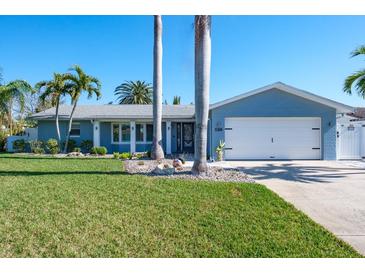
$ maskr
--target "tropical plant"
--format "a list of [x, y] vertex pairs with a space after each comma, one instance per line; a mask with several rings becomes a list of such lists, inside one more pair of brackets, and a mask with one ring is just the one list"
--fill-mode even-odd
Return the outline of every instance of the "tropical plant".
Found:
[[195, 140], [194, 163], [192, 169], [193, 174], [199, 175], [202, 174], [206, 174], [208, 170], [207, 161], [207, 133], [208, 123], [209, 101], [210, 77], [211, 55], [211, 16], [205, 15], [201, 15], [199, 16], [195, 16], [195, 133]]
[[132, 158], [132, 154], [129, 152], [122, 152], [124, 153], [120, 153], [119, 157], [121, 160], [125, 160], [130, 159]]
[[145, 82], [146, 81], [141, 81], [137, 80], [139, 81], [127, 81], [116, 87], [114, 94], [117, 98], [118, 104], [151, 104], [152, 102], [152, 88], [150, 84]]
[[216, 151], [215, 149], [217, 156], [217, 161], [222, 161], [223, 159], [223, 153], [225, 145], [226, 144], [222, 141], [224, 140], [220, 140], [220, 141], [217, 147], [216, 146]]
[[103, 156], [107, 154], [107, 148], [103, 146], [99, 147], [97, 147], [97, 152], [99, 155], [103, 155]]
[[73, 150], [73, 152], [80, 153], [81, 152], [81, 148], [77, 147], [76, 146]]
[[42, 141], [38, 140], [32, 140], [30, 141], [29, 142], [30, 148], [32, 153], [39, 154], [44, 154], [45, 152], [44, 147], [44, 143]]
[[83, 140], [80, 144], [81, 149], [85, 152], [90, 153], [91, 148], [93, 147], [93, 141], [89, 140]]
[[52, 80], [38, 82], [35, 86], [36, 90], [41, 94], [39, 97], [40, 104], [47, 104], [48, 101], [51, 106], [55, 106], [55, 118], [57, 137], [59, 143], [61, 142], [61, 138], [59, 124], [59, 107], [61, 98], [67, 94], [71, 95], [73, 90], [73, 84], [67, 81], [64, 74], [54, 73]]
[[63, 153], [73, 152], [73, 151], [76, 146], [76, 141], [72, 139], [69, 139], [67, 148], [65, 151], [66, 141], [63, 141], [62, 144], [62, 149]]
[[162, 146], [162, 19], [160, 15], [154, 15], [154, 40], [153, 63], [153, 131], [152, 154], [152, 159], [159, 160], [164, 158], [164, 154]]
[[181, 97], [179, 96], [174, 96], [173, 101], [173, 105], [180, 105], [181, 101]]
[[119, 159], [120, 155], [120, 153], [118, 152], [113, 152], [113, 158], [115, 159]]
[[24, 152], [26, 147], [26, 143], [24, 139], [18, 139], [13, 142], [13, 149], [17, 152]]
[[55, 139], [52, 138], [50, 139], [46, 142], [46, 146], [47, 150], [50, 154], [54, 155], [58, 153], [60, 149], [59, 148], [59, 142]]
[[2, 131], [0, 128], [0, 152], [5, 151], [5, 148], [7, 140], [7, 133], [6, 135], [5, 131]]
[[[343, 90], [347, 93], [351, 95], [352, 95], [352, 91], [355, 90], [359, 96], [361, 96], [364, 100], [365, 98], [365, 68], [354, 73], [346, 78], [345, 81]], [[362, 46], [356, 49], [351, 53], [351, 57], [359, 56], [360, 55], [364, 55], [365, 57], [365, 45]]]
[[[23, 80], [16, 80], [4, 85], [0, 85], [0, 116], [7, 116], [6, 120], [8, 124], [9, 130], [10, 135], [13, 135], [13, 114], [16, 110], [20, 114], [24, 112], [25, 102], [25, 94], [34, 92], [30, 84]], [[6, 119], [1, 119], [4, 120]]]
[[66, 73], [64, 78], [72, 83], [72, 88], [71, 99], [73, 107], [70, 115], [69, 122], [64, 150], [64, 153], [66, 153], [70, 136], [73, 118], [74, 113], [77, 106], [78, 101], [81, 95], [84, 91], [88, 93], [88, 98], [91, 98], [94, 94], [99, 100], [101, 96], [101, 86], [100, 81], [96, 77], [90, 76], [85, 73], [80, 66], [76, 65], [69, 69], [74, 73]]

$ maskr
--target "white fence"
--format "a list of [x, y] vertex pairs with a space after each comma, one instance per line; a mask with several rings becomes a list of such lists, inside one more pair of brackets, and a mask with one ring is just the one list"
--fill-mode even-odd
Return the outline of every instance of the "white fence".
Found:
[[9, 152], [14, 152], [13, 145], [14, 141], [18, 140], [23, 139], [26, 141], [37, 140], [38, 136], [38, 128], [25, 128], [25, 132], [23, 135], [17, 136], [11, 136], [7, 137], [7, 141], [6, 150]]
[[338, 138], [337, 149], [337, 158], [341, 160], [356, 160], [360, 159], [365, 158], [365, 123], [352, 123], [345, 125], [340, 125], [337, 129]]

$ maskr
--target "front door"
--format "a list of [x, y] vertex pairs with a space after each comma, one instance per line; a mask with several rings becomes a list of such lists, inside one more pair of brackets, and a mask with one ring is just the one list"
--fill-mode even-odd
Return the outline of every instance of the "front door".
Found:
[[190, 152], [190, 153], [194, 152], [194, 123], [182, 123], [182, 148], [183, 152]]

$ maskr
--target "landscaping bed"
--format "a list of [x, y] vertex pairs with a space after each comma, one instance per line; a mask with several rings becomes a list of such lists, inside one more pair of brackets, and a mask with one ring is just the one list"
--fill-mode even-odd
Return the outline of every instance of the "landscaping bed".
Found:
[[171, 168], [173, 164], [173, 159], [165, 159], [161, 161], [150, 160], [146, 159], [140, 159], [138, 160], [124, 160], [124, 168], [127, 173], [132, 174], [149, 175], [147, 176], [164, 177], [177, 179], [196, 180], [218, 181], [225, 182], [239, 182], [252, 183], [255, 181], [242, 171], [238, 169], [230, 168], [225, 168], [213, 166], [209, 166], [208, 172], [206, 175], [198, 176], [192, 174], [191, 169], [191, 165], [183, 165], [181, 169], [175, 168], [173, 174], [161, 175], [154, 172], [155, 168], [159, 165], [166, 165]]

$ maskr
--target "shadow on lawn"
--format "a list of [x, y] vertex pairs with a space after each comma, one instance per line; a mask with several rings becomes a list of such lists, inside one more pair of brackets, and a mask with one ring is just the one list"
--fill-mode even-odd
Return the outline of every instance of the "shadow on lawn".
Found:
[[0, 171], [0, 177], [7, 176], [42, 176], [47, 175], [45, 176], [60, 175], [62, 176], [67, 175], [130, 175], [123, 171]]

